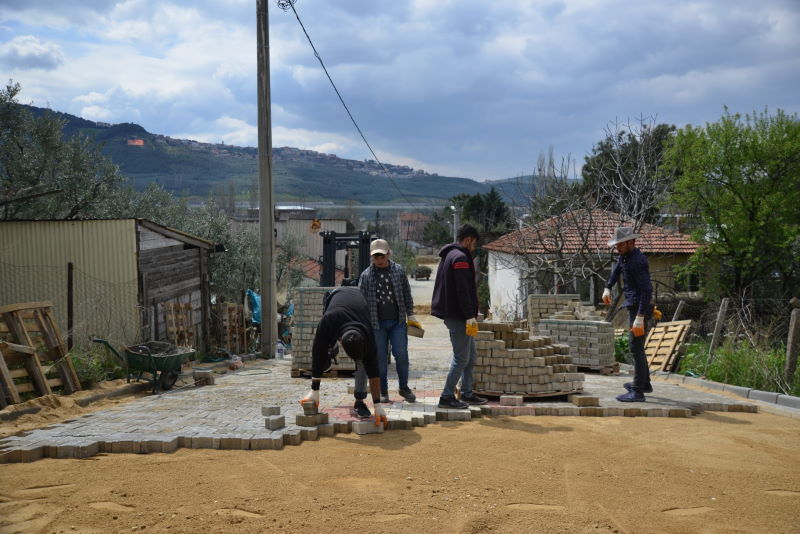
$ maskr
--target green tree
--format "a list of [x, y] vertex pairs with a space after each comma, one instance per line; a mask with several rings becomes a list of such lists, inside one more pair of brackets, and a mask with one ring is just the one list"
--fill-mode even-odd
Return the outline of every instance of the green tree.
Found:
[[[0, 200], [2, 204], [1, 219], [79, 219], [93, 216], [93, 210], [98, 209], [108, 195], [122, 179], [116, 166], [100, 152], [98, 145], [83, 135], [63, 136], [64, 121], [47, 112], [36, 118], [16, 101], [21, 85], [10, 81], [0, 92]], [[30, 196], [34, 193], [59, 192], [42, 196]]]
[[749, 115], [731, 114], [727, 109], [719, 121], [700, 127], [688, 126], [678, 131], [674, 144], [667, 153], [668, 163], [681, 168], [682, 173], [675, 185], [674, 202], [697, 213], [700, 223], [693, 236], [706, 244], [691, 260], [690, 269], [700, 273], [714, 273], [707, 288], [712, 293], [740, 296], [757, 295], [776, 290], [785, 295], [800, 288], [800, 127], [800, 122], [796, 114], [789, 115], [780, 110], [772, 116], [766, 111]]
[[453, 235], [452, 228], [448, 223], [452, 221], [453, 217], [452, 212], [448, 206], [439, 212], [433, 212], [423, 231], [423, 239], [426, 243], [430, 243], [437, 246], [446, 244], [453, 241]]

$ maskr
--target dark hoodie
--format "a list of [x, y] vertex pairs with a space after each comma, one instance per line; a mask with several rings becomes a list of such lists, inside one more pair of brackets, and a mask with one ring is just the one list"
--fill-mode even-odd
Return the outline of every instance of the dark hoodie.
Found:
[[442, 258], [439, 264], [434, 285], [431, 308], [431, 315], [444, 319], [466, 320], [477, 316], [478, 308], [477, 291], [475, 269], [472, 255], [468, 250], [457, 243], [452, 243], [443, 247], [438, 255]]
[[328, 352], [337, 342], [347, 330], [354, 329], [360, 331], [366, 342], [363, 360], [364, 367], [368, 378], [374, 378], [379, 376], [376, 346], [373, 331], [371, 327], [368, 305], [360, 290], [356, 287], [340, 287], [332, 292], [326, 302], [326, 306], [323, 316], [318, 324], [312, 347], [312, 378], [320, 378], [330, 363]]

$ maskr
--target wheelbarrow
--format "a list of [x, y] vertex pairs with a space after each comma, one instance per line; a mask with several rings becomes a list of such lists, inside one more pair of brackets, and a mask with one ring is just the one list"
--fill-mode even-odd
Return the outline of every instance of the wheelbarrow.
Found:
[[184, 347], [179, 347], [169, 343], [158, 341], [151, 341], [141, 344], [122, 348], [123, 356], [107, 340], [94, 337], [91, 341], [105, 345], [126, 368], [127, 372], [127, 382], [131, 382], [131, 376], [135, 376], [135, 380], [141, 380], [144, 373], [149, 373], [153, 389], [153, 394], [158, 394], [162, 390], [169, 390], [174, 386], [181, 371], [181, 365], [190, 355], [194, 354], [194, 350]]

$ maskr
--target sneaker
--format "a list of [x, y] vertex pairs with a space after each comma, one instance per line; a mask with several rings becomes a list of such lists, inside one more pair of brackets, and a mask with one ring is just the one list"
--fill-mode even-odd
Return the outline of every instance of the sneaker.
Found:
[[388, 395], [388, 393], [384, 392], [383, 391], [380, 395], [380, 403], [389, 404], [387, 403], [392, 403]]
[[406, 402], [412, 403], [416, 402], [416, 396], [410, 388], [401, 388], [399, 391], [399, 395], [404, 398]]
[[[633, 382], [627, 382], [623, 384], [624, 387], [628, 392], [633, 391]], [[653, 392], [652, 385], [648, 385], [642, 392], [643, 393], [651, 393]]]
[[354, 405], [350, 412], [354, 416], [363, 419], [369, 418], [372, 414], [364, 402], [360, 400], [357, 400]]
[[462, 401], [466, 402], [470, 405], [483, 405], [488, 403], [488, 399], [479, 396], [474, 393], [468, 396], [462, 394], [461, 399]]
[[466, 409], [469, 405], [465, 402], [460, 401], [454, 397], [440, 397], [438, 405], [439, 408], [462, 409]]
[[617, 396], [616, 399], [621, 402], [645, 402], [645, 397], [642, 393], [634, 391], [630, 391], [630, 392]]

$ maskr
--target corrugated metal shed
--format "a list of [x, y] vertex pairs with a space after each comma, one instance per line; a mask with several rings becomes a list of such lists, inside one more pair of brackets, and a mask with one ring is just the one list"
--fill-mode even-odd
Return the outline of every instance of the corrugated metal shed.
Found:
[[68, 265], [73, 264], [73, 294], [75, 322], [72, 333], [77, 344], [84, 344], [91, 335], [105, 336], [117, 343], [132, 343], [138, 340], [139, 330], [136, 229], [136, 221], [132, 219], [113, 220], [65, 221], [3, 221], [0, 225], [0, 304], [48, 300], [52, 302], [59, 327], [66, 333], [67, 319]]
[[[297, 252], [302, 256], [317, 260], [322, 256], [323, 242], [320, 232], [327, 231], [334, 231], [338, 233], [345, 233], [347, 221], [342, 219], [320, 219], [320, 229], [311, 229], [312, 219], [290, 219], [276, 222], [277, 236], [277, 242], [281, 243], [288, 234], [296, 241]], [[341, 250], [336, 252], [336, 265], [340, 268], [344, 267], [346, 251]]]

